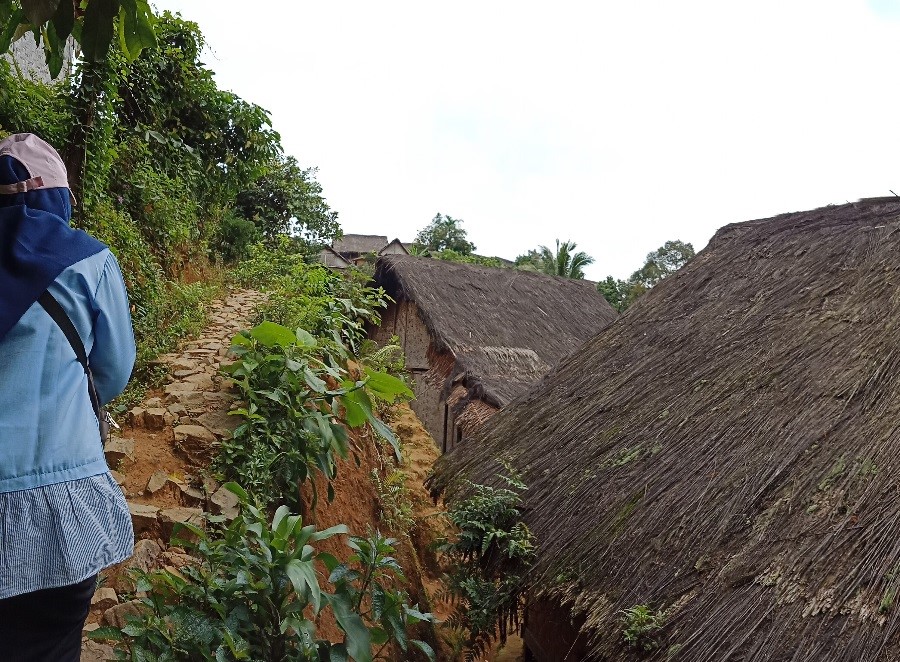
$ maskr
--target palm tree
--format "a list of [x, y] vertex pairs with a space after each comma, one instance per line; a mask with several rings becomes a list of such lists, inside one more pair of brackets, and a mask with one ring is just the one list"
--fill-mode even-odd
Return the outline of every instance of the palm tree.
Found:
[[562, 243], [557, 238], [555, 253], [545, 246], [540, 246], [538, 251], [539, 259], [538, 266], [543, 273], [575, 279], [584, 279], [585, 275], [583, 269], [594, 262], [594, 258], [581, 251], [575, 253], [576, 243], [571, 241], [566, 241]]

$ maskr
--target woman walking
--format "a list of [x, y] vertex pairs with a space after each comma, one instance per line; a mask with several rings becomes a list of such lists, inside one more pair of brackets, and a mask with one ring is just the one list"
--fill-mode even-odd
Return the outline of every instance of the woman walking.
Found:
[[134, 364], [135, 348], [126, 292], [118, 264], [108, 248], [88, 235], [69, 227], [72, 200], [62, 159], [50, 145], [32, 134], [17, 134], [0, 141], [0, 661], [77, 661], [80, 657], [81, 635], [99, 570], [130, 557], [133, 547], [133, 533], [128, 508], [104, 461], [98, 408], [123, 391]]

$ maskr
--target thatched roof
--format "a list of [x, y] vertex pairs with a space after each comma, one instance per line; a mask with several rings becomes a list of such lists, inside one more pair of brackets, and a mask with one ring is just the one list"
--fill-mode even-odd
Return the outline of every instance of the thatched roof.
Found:
[[376, 253], [386, 246], [388, 242], [387, 236], [354, 234], [346, 234], [333, 242], [332, 247], [336, 252], [343, 254], [353, 254]]
[[380, 257], [376, 265], [375, 281], [396, 299], [404, 298], [415, 303], [430, 333], [436, 350], [455, 356], [452, 381], [461, 382], [470, 390], [471, 395], [500, 408], [524, 392], [560, 360], [617, 318], [616, 313], [597, 290], [594, 283], [525, 272], [402, 255]]
[[477, 482], [494, 482], [500, 457], [522, 470], [528, 486], [526, 519], [539, 541], [536, 585], [586, 618], [596, 659], [623, 659], [619, 610], [643, 603], [669, 612], [654, 660], [784, 660], [814, 662], [900, 660], [900, 199], [866, 201], [727, 226], [683, 269], [658, 285], [613, 325], [556, 368], [540, 386], [493, 417], [485, 436], [455, 450], [439, 466], [438, 481], [454, 495], [457, 471]]

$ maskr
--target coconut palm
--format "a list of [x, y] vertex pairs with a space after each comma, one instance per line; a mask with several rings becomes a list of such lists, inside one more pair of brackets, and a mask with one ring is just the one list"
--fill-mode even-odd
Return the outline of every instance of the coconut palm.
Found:
[[594, 262], [594, 258], [581, 251], [575, 253], [576, 243], [571, 241], [561, 242], [557, 239], [555, 252], [543, 245], [538, 248], [538, 267], [543, 273], [575, 279], [584, 279], [585, 275], [583, 269]]

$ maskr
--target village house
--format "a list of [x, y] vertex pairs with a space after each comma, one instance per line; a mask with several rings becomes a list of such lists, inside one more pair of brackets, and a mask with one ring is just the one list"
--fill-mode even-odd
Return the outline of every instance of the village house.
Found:
[[550, 371], [557, 362], [614, 321], [618, 315], [597, 290], [594, 283], [511, 269], [493, 268], [419, 257], [392, 255], [377, 260], [374, 280], [396, 301], [384, 312], [381, 325], [371, 331], [374, 338], [383, 344], [396, 334], [403, 349], [416, 397], [411, 406], [444, 452], [473, 435], [497, 410], [524, 393]]
[[335, 269], [343, 269], [362, 263], [371, 256], [375, 256], [399, 254], [409, 254], [405, 245], [396, 238], [389, 242], [387, 236], [374, 235], [347, 234], [334, 241], [330, 247], [323, 248], [320, 253], [320, 262], [326, 266]]
[[477, 444], [464, 445], [440, 461], [435, 482], [449, 500], [465, 494], [465, 480], [498, 486], [499, 456], [522, 474], [525, 484], [523, 518], [535, 537], [537, 554], [524, 642], [537, 662], [628, 659], [708, 661], [879, 662], [900, 659], [900, 618], [896, 618], [900, 560], [900, 351], [900, 198], [874, 199], [725, 226], [691, 262], [652, 289], [615, 323], [570, 356], [534, 391], [500, 411]]

